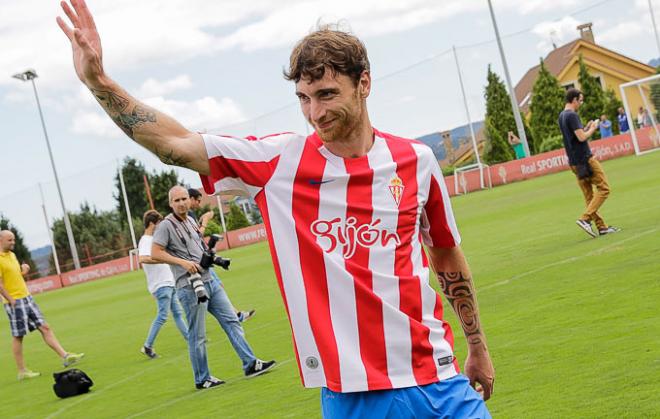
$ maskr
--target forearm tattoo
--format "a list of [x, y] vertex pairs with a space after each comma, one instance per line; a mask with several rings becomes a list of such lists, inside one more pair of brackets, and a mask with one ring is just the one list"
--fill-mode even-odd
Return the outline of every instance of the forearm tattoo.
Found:
[[130, 137], [134, 139], [134, 129], [142, 124], [151, 122], [156, 123], [156, 114], [149, 109], [137, 104], [129, 111], [130, 100], [113, 92], [91, 89], [97, 100], [108, 113], [116, 124]]
[[471, 278], [463, 276], [462, 272], [438, 272], [438, 278], [443, 292], [458, 317], [469, 344], [477, 344], [482, 342], [478, 310], [475, 294]]
[[[144, 124], [157, 122], [156, 113], [148, 108], [136, 103], [131, 110], [131, 103], [130, 99], [113, 92], [91, 89], [97, 100], [110, 116], [115, 123], [131, 138], [135, 140], [134, 133], [134, 129]], [[162, 162], [166, 164], [187, 167], [190, 161], [179, 155], [172, 149], [162, 148], [152, 144], [142, 144], [158, 156]]]

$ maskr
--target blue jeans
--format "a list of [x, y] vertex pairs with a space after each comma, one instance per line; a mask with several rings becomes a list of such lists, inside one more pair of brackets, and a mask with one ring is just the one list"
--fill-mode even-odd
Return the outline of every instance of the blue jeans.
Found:
[[216, 273], [212, 266], [209, 270], [209, 272], [212, 278], [216, 280], [222, 285], [222, 283], [219, 277]]
[[206, 342], [205, 314], [207, 310], [215, 317], [226, 334], [235, 351], [241, 360], [244, 372], [257, 360], [245, 338], [243, 329], [234, 311], [231, 303], [224, 289], [219, 282], [212, 279], [204, 284], [210, 299], [204, 303], [198, 303], [196, 295], [190, 285], [177, 289], [177, 293], [187, 317], [189, 328], [188, 342], [189, 354], [193, 370], [195, 383], [199, 385], [210, 377], [207, 357]]
[[153, 348], [154, 342], [161, 328], [167, 320], [169, 311], [171, 310], [175, 323], [184, 338], [188, 340], [188, 328], [183, 318], [183, 312], [174, 291], [174, 287], [168, 286], [157, 288], [153, 295], [157, 301], [157, 315], [150, 328], [149, 333], [144, 345], [149, 348]]

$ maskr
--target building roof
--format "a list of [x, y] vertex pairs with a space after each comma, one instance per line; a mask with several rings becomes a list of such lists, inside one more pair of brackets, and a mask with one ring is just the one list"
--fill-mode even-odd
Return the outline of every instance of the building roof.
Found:
[[[573, 48], [581, 39], [577, 39], [555, 49], [549, 53], [543, 61], [549, 72], [556, 77], [570, 61], [573, 55], [572, 52]], [[526, 74], [522, 78], [515, 87], [515, 91], [517, 102], [523, 109], [528, 107], [521, 103], [531, 92], [537, 77], [540, 70], [540, 63], [528, 70]]]
[[[580, 47], [600, 49], [608, 55], [614, 55], [623, 60], [646, 67], [653, 71], [652, 67], [594, 43], [578, 38], [550, 52], [543, 61], [549, 72], [556, 77], [571, 63]], [[540, 64], [529, 69], [514, 88], [517, 102], [523, 111], [527, 111], [530, 102], [529, 101], [534, 83], [536, 81], [540, 68]], [[621, 70], [613, 69], [603, 63], [595, 62], [592, 57], [590, 61], [602, 67], [617, 71], [621, 73]]]

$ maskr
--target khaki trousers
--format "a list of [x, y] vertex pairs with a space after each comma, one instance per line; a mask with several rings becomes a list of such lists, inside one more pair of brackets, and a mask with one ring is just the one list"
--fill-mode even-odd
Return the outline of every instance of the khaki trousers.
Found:
[[[594, 221], [598, 230], [607, 228], [607, 225], [599, 214], [598, 211], [609, 195], [610, 189], [605, 173], [600, 162], [593, 157], [591, 157], [588, 162], [593, 172], [592, 177], [581, 179], [577, 178], [577, 182], [584, 196], [586, 204], [586, 209], [579, 219], [590, 222]], [[575, 166], [571, 166], [571, 170], [577, 175], [577, 170]]]

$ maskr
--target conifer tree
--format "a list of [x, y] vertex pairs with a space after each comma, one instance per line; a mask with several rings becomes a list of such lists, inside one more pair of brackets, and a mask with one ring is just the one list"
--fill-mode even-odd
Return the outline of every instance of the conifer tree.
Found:
[[232, 202], [229, 205], [229, 211], [226, 217], [226, 221], [227, 229], [230, 231], [250, 226], [250, 224], [247, 218], [244, 213], [239, 207], [236, 203]]
[[[660, 120], [660, 80], [655, 80], [651, 82], [650, 93], [650, 98], [653, 105], [656, 111], [655, 117], [656, 121]], [[660, 74], [660, 65], [656, 69], [656, 74]]]
[[[580, 54], [579, 61], [578, 83], [580, 84], [580, 89], [584, 97], [584, 102], [578, 112], [584, 125], [590, 120], [599, 119], [604, 112], [605, 108], [605, 95], [600, 83], [595, 77], [591, 76]], [[593, 138], [599, 138], [599, 131], [597, 130]]]
[[514, 153], [512, 148], [507, 141], [507, 136], [509, 131], [516, 131], [515, 121], [511, 107], [509, 96], [503, 83], [497, 74], [492, 71], [489, 64], [487, 77], [488, 83], [485, 90], [486, 107], [485, 128], [487, 143], [484, 157], [484, 161], [489, 164], [493, 164], [508, 161], [514, 159]]
[[612, 129], [613, 135], [617, 135], [620, 133], [620, 129], [618, 121], [618, 109], [623, 106], [622, 102], [618, 99], [614, 91], [611, 88], [606, 91], [604, 95], [605, 99], [605, 108], [603, 113], [605, 113], [612, 124]]
[[530, 121], [530, 126], [534, 137], [533, 146], [534, 152], [539, 152], [541, 144], [548, 138], [556, 136], [561, 134], [558, 124], [558, 116], [564, 107], [564, 98], [565, 94], [557, 79], [549, 72], [541, 59], [539, 73], [532, 90], [532, 95], [530, 109], [531, 114]]

